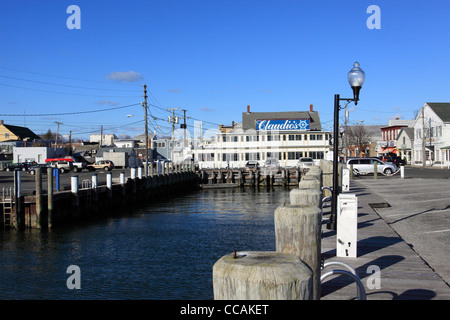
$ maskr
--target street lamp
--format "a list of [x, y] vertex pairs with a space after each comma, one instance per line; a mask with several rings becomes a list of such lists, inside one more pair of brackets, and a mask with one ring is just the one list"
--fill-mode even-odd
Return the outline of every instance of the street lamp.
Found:
[[332, 199], [330, 220], [327, 225], [327, 229], [336, 230], [337, 222], [337, 199], [339, 194], [338, 171], [338, 155], [339, 121], [339, 112], [340, 108], [339, 103], [341, 101], [348, 101], [346, 102], [354, 101], [356, 106], [359, 99], [359, 93], [365, 80], [365, 73], [360, 67], [359, 63], [355, 62], [352, 69], [348, 73], [348, 81], [353, 91], [353, 98], [340, 98], [340, 94], [335, 94], [334, 101], [334, 121], [333, 144], [333, 184]]

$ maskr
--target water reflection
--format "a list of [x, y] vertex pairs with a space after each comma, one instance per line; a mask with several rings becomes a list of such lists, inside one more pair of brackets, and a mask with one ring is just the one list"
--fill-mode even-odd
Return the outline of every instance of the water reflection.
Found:
[[[275, 208], [288, 200], [289, 192], [280, 188], [273, 191], [260, 190], [217, 189], [201, 191], [152, 204], [133, 213], [75, 226], [61, 227], [48, 232], [32, 230], [22, 232], [0, 231], [0, 299], [212, 299], [212, 266], [222, 256], [235, 250], [275, 250], [273, 215]], [[73, 264], [81, 268], [81, 290], [68, 290], [65, 282], [69, 276], [66, 272], [67, 267]]]

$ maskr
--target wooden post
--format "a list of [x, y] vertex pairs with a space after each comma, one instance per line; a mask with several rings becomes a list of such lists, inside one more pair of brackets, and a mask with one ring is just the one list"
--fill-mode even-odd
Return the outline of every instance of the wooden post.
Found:
[[315, 206], [280, 206], [275, 211], [274, 219], [275, 223], [276, 251], [290, 254], [294, 254], [307, 264], [313, 270], [313, 295], [315, 300], [320, 299], [320, 271], [321, 249], [321, 209]]
[[377, 161], [374, 161], [374, 179], [377, 179], [378, 172], [376, 171], [378, 171], [377, 168]]
[[[41, 215], [43, 211], [42, 196], [42, 175], [41, 168], [37, 167], [35, 171], [36, 177], [35, 177], [36, 197], [35, 195], [36, 201], [36, 228], [41, 228]], [[31, 220], [30, 222], [30, 227], [31, 225]]]
[[48, 218], [47, 216], [48, 224], [48, 228], [52, 228], [53, 212], [53, 187], [54, 189], [53, 182], [53, 168], [47, 168], [47, 183], [48, 205], [47, 203], [48, 209]]
[[215, 263], [213, 267], [213, 288], [215, 300], [308, 300], [312, 299], [312, 271], [304, 262], [295, 255], [276, 252], [259, 252], [252, 251], [248, 252], [236, 252], [224, 256]]

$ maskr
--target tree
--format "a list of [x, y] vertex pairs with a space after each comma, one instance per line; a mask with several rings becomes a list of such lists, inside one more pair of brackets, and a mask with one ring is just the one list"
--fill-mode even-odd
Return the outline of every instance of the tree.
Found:
[[[372, 133], [367, 130], [364, 125], [358, 124], [356, 125], [347, 127], [347, 137], [348, 145], [352, 145], [360, 151], [362, 151], [366, 149], [366, 147], [370, 145], [372, 136]], [[360, 155], [357, 155], [355, 152], [355, 157]]]

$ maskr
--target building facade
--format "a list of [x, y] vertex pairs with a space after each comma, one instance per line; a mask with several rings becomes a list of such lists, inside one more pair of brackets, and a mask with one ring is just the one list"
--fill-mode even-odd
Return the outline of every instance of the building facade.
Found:
[[249, 107], [242, 115], [242, 122], [234, 125], [226, 130], [222, 130], [211, 140], [205, 141], [194, 149], [194, 157], [200, 168], [235, 168], [244, 167], [248, 161], [256, 161], [262, 166], [267, 159], [277, 159], [281, 167], [295, 167], [300, 157], [310, 157], [316, 160], [326, 159], [332, 149], [330, 145], [331, 132], [322, 131], [319, 114], [311, 106], [309, 111], [289, 112], [251, 112]]
[[424, 104], [420, 112], [415, 119], [414, 127], [414, 164], [419, 165], [433, 165], [450, 165], [450, 103], [428, 103], [430, 102]]

